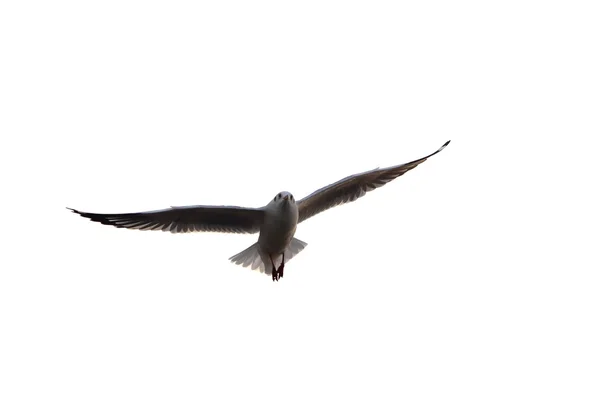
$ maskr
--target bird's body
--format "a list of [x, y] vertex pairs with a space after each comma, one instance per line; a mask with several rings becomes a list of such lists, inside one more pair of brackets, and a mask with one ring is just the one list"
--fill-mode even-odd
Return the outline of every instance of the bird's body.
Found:
[[261, 226], [258, 241], [260, 248], [267, 253], [278, 254], [282, 253], [289, 245], [295, 233], [298, 221], [298, 207], [290, 192], [281, 192], [265, 206], [265, 216], [263, 224]]
[[284, 265], [308, 245], [294, 237], [298, 223], [334, 206], [357, 200], [368, 192], [385, 184], [417, 166], [446, 147], [449, 141], [439, 149], [426, 157], [404, 164], [382, 169], [377, 169], [350, 176], [320, 189], [297, 202], [291, 193], [285, 191], [279, 193], [266, 205], [260, 208], [248, 208], [232, 206], [187, 206], [147, 212], [115, 214], [88, 213], [70, 209], [74, 212], [97, 222], [117, 227], [144, 230], [159, 230], [177, 233], [204, 231], [239, 233], [259, 233], [258, 241], [243, 251], [229, 258], [236, 264], [270, 274], [275, 282], [283, 276]]
[[[283, 276], [283, 270], [284, 262], [290, 259], [305, 247], [306, 243], [294, 238], [298, 220], [298, 207], [291, 193], [283, 191], [277, 194], [264, 208], [264, 219], [260, 228], [258, 241], [253, 245], [240, 253], [230, 258], [234, 263], [257, 268], [272, 276], [275, 281]], [[276, 270], [275, 265], [281, 265]]]

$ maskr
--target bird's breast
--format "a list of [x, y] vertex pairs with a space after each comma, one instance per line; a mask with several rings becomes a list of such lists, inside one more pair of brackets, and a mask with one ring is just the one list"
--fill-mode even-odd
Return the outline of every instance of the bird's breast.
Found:
[[296, 228], [298, 220], [298, 210], [295, 204], [283, 204], [267, 209], [265, 213], [265, 219], [260, 231], [259, 240], [259, 244], [263, 249], [269, 253], [279, 253], [283, 252], [293, 238]]

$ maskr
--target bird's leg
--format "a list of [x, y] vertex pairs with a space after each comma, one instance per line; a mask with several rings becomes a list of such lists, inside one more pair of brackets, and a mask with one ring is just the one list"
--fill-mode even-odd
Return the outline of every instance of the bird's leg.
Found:
[[281, 264], [277, 270], [277, 275], [278, 273], [279, 277], [283, 277], [284, 265], [284, 253], [282, 253], [282, 259]]
[[277, 280], [279, 279], [278, 274], [279, 270], [275, 268], [274, 262], [273, 261], [272, 256], [270, 253], [269, 256], [271, 261], [272, 267], [272, 277], [273, 281]]

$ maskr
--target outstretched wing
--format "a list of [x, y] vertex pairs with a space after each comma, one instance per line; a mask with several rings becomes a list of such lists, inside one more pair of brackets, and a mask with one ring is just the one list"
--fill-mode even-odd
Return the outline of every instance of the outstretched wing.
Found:
[[68, 209], [93, 221], [120, 228], [169, 231], [173, 233], [202, 232], [251, 233], [259, 232], [264, 216], [264, 209], [247, 208], [231, 206], [181, 206], [162, 210], [134, 213], [112, 214], [102, 214], [82, 212], [74, 209]]
[[309, 195], [298, 202], [299, 216], [298, 222], [301, 222], [321, 212], [333, 207], [353, 201], [363, 196], [368, 192], [382, 186], [407, 172], [441, 151], [451, 142], [447, 141], [443, 146], [433, 153], [425, 157], [407, 163], [386, 168], [372, 170], [347, 177], [339, 181], [322, 188]]

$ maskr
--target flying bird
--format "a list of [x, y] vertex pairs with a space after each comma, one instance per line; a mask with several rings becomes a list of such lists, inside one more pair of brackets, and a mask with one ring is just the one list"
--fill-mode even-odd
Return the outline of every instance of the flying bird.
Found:
[[319, 213], [336, 206], [354, 201], [370, 191], [382, 186], [416, 167], [445, 148], [451, 141], [447, 141], [444, 145], [430, 155], [407, 163], [386, 168], [376, 169], [349, 176], [324, 187], [296, 202], [292, 194], [286, 191], [279, 192], [267, 205], [259, 208], [251, 208], [232, 206], [209, 206], [205, 205], [185, 206], [173, 206], [167, 209], [135, 213], [107, 214], [90, 213], [68, 208], [73, 212], [96, 222], [120, 228], [169, 231], [173, 233], [204, 232], [249, 233], [259, 233], [258, 241], [243, 251], [229, 258], [232, 263], [271, 275], [273, 282], [283, 277], [285, 263], [289, 261], [306, 247], [306, 243], [294, 237], [298, 224]]

